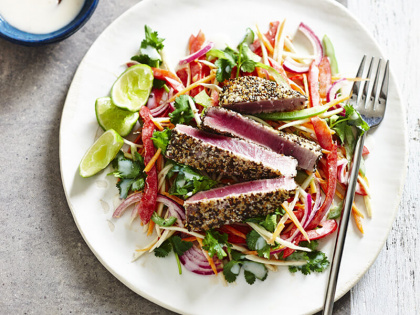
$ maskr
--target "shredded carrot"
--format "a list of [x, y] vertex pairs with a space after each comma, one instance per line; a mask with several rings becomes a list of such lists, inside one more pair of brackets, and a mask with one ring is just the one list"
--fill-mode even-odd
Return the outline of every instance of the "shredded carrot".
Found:
[[152, 243], [152, 244], [145, 248], [140, 249], [136, 249], [137, 252], [147, 251], [150, 250], [154, 245], [155, 247], [155, 243]]
[[356, 207], [355, 203], [353, 203], [352, 208], [352, 212], [353, 212], [362, 218], [364, 218], [364, 216], [362, 212]]
[[180, 199], [180, 198], [170, 194], [166, 192], [163, 192], [162, 194], [171, 199], [177, 203], [181, 205], [185, 204], [184, 203], [184, 200]]
[[161, 171], [163, 167], [162, 168], [163, 164], [163, 160], [162, 162], [163, 158], [162, 155], [159, 155], [156, 163], [157, 167], [157, 171], [159, 172]]
[[200, 80], [195, 82], [176, 94], [171, 98], [167, 101], [168, 103], [172, 102], [179, 96], [185, 94], [191, 90], [198, 86], [202, 83], [205, 83], [211, 80], [216, 77], [216, 74], [214, 73]]
[[287, 207], [286, 207], [283, 202], [282, 206], [283, 208], [289, 216], [292, 221], [302, 234], [308, 241], [309, 243], [309, 238], [306, 232], [303, 228], [299, 221], [296, 217], [294, 213]]
[[196, 241], [196, 237], [195, 236], [192, 236], [188, 237], [182, 238], [182, 242], [183, 241], [191, 242]]
[[227, 226], [224, 226], [227, 230], [236, 236], [241, 237], [241, 238], [246, 239], [246, 235], [245, 234], [230, 226], [226, 225]]
[[144, 170], [144, 172], [149, 172], [151, 170], [155, 163], [161, 153], [162, 150], [159, 148], [156, 152], [155, 154], [150, 161], [146, 166]]
[[150, 114], [150, 117], [155, 126], [161, 131], [165, 130], [164, 129], [162, 125], [161, 125], [159, 121], [155, 120]]
[[353, 216], [355, 220], [356, 225], [359, 230], [362, 234], [364, 234], [363, 225], [362, 227], [362, 222], [361, 218], [362, 218], [356, 211], [355, 212], [353, 207], [352, 212]]
[[257, 256], [258, 254], [258, 252], [256, 251], [246, 251], [242, 253], [245, 253], [243, 254], [249, 255], [253, 255]]
[[264, 43], [264, 45], [270, 53], [273, 53], [274, 51], [274, 49], [271, 44], [268, 40], [260, 31], [258, 25], [256, 25], [257, 33], [258, 38]]
[[298, 85], [292, 81], [289, 81], [290, 87], [294, 90], [304, 95], [306, 94], [304, 90]]
[[[217, 269], [213, 260], [208, 254], [206, 250], [203, 249], [202, 250], [204, 254], [210, 265], [214, 273], [217, 275], [218, 273]], [[201, 247], [202, 248], [203, 246], [202, 240], [200, 238], [196, 238]]]
[[153, 232], [153, 231], [155, 224], [152, 220], [151, 222], [150, 220], [147, 233], [147, 236], [151, 235]]

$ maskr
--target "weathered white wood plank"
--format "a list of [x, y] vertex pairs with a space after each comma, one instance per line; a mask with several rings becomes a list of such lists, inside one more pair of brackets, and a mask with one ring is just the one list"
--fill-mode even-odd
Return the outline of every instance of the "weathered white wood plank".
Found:
[[[420, 233], [420, 216], [419, 212], [420, 190], [419, 180], [420, 176], [420, 90], [418, 86], [420, 82], [419, 62], [420, 42], [420, 5], [416, 0], [399, 1], [383, 0], [379, 1], [371, 0], [348, 0], [348, 9], [358, 17], [369, 30], [382, 47], [386, 57], [391, 60], [391, 67], [397, 78], [406, 106], [410, 152], [409, 159], [408, 174], [404, 192], [396, 222], [394, 224], [385, 247], [372, 267], [351, 292], [351, 314], [420, 314], [420, 245], [417, 239]], [[393, 176], [391, 169], [389, 174], [384, 174], [384, 180], [389, 176]]]

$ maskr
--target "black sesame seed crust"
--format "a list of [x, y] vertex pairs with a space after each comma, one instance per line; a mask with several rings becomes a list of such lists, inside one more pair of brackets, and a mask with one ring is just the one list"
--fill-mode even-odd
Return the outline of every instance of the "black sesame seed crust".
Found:
[[[285, 110], [293, 110], [302, 109], [307, 98], [298, 92], [293, 90], [285, 85], [280, 85], [273, 81], [253, 76], [246, 76], [228, 80], [223, 87], [222, 91], [219, 95], [219, 105], [236, 110], [234, 105], [237, 105], [245, 103], [263, 103], [269, 101], [283, 101], [287, 107]], [[282, 111], [280, 106], [269, 111]], [[261, 112], [265, 112], [263, 109]]]
[[[228, 150], [223, 149], [190, 136], [173, 129], [171, 134], [171, 138], [166, 151], [166, 157], [173, 160], [178, 163], [185, 164], [195, 168], [209, 173], [222, 174], [228, 176], [234, 175], [239, 177], [244, 180], [249, 180], [273, 178], [278, 177], [282, 175], [278, 169], [265, 165], [261, 162], [251, 161], [244, 156], [240, 156]], [[262, 147], [261, 150], [268, 150]], [[290, 174], [294, 176], [295, 174]]]
[[190, 230], [197, 231], [220, 227], [224, 225], [242, 221], [248, 218], [259, 216], [264, 216], [268, 214], [273, 213], [276, 209], [280, 208], [282, 203], [287, 199], [294, 190], [289, 191], [285, 189], [280, 189], [267, 192], [256, 192], [244, 194], [227, 196], [222, 198], [206, 199], [189, 203], [188, 200], [183, 204], [186, 210], [186, 227]]

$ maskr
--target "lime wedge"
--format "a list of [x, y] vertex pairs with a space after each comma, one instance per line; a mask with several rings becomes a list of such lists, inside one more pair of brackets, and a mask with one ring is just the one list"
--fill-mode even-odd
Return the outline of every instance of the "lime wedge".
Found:
[[101, 97], [96, 100], [95, 107], [95, 111], [97, 120], [99, 124], [105, 131], [110, 129], [114, 129], [117, 133], [123, 137], [127, 136], [135, 125], [139, 118], [139, 113], [130, 111], [124, 110], [114, 105], [109, 97]]
[[97, 173], [107, 167], [109, 163], [113, 160], [123, 145], [124, 144], [123, 140], [119, 134], [115, 130], [111, 129], [100, 136], [92, 146], [88, 150], [82, 159], [79, 168], [79, 172], [82, 177], [89, 177]]
[[125, 72], [121, 74], [112, 87], [111, 92], [111, 98], [113, 103], [118, 107], [131, 111], [138, 111], [147, 102], [153, 83], [153, 71], [148, 65], [140, 64], [128, 68]]

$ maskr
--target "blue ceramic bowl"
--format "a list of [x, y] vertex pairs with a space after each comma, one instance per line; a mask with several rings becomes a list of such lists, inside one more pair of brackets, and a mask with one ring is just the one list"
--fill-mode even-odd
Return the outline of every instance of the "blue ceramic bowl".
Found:
[[70, 36], [83, 26], [89, 19], [95, 10], [99, 1], [100, 0], [86, 0], [81, 10], [74, 20], [59, 30], [45, 34], [31, 34], [17, 29], [9, 24], [0, 15], [0, 37], [12, 42], [15, 43], [27, 46], [38, 46], [52, 43], [60, 41]]

